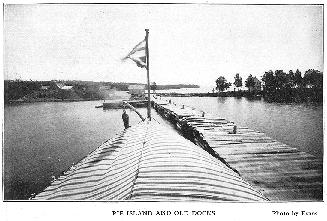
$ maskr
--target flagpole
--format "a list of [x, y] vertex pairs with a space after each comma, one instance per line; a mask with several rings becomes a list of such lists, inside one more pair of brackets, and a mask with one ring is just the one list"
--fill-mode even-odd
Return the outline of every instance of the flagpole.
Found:
[[151, 109], [150, 92], [150, 87], [149, 70], [149, 54], [148, 41], [149, 29], [145, 29], [146, 33], [146, 38], [145, 36], [146, 44], [146, 48], [145, 46], [146, 54], [146, 61], [147, 69], [146, 67], [147, 71], [147, 77], [148, 93], [148, 103], [147, 114], [150, 121], [151, 121]]

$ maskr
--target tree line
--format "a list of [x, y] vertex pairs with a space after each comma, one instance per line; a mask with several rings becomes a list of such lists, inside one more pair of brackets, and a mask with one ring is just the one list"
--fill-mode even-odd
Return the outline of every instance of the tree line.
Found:
[[[93, 100], [102, 99], [102, 96], [99, 92], [99, 85], [93, 82], [69, 81], [34, 81], [32, 80], [28, 81], [24, 81], [18, 79], [14, 80], [4, 80], [4, 99], [5, 103], [21, 99], [21, 100], [26, 101], [45, 100], [43, 101], [52, 100], [64, 100], [68, 99], [81, 100]], [[64, 90], [58, 87], [55, 83], [61, 83], [68, 86], [72, 86], [72, 90]], [[47, 89], [43, 89], [44, 85]]]
[[[245, 91], [241, 90], [243, 83], [242, 78], [238, 73], [235, 75], [233, 84], [235, 87], [234, 92], [227, 92], [232, 96], [263, 96], [265, 100], [269, 101], [284, 102], [300, 102], [307, 101], [322, 102], [323, 98], [323, 73], [317, 70], [311, 69], [305, 71], [304, 76], [298, 69], [294, 72], [291, 70], [287, 73], [282, 70], [269, 71], [265, 72], [261, 78], [261, 80], [251, 74], [246, 78], [244, 86], [248, 89]], [[233, 85], [229, 82], [228, 82], [224, 76], [219, 76], [215, 82], [216, 84], [216, 90], [222, 93]]]
[[[105, 99], [105, 95], [103, 92], [103, 90], [111, 89], [121, 91], [128, 91], [129, 86], [135, 84], [140, 84], [138, 83], [114, 82], [95, 82], [91, 81], [69, 80], [36, 81], [30, 80], [29, 81], [16, 79], [17, 80], [4, 80], [4, 99], [5, 103], [12, 101], [22, 100], [23, 101], [34, 101], [67, 100], [94, 100]], [[186, 88], [190, 88], [199, 87], [198, 85], [184, 84], [168, 85], [157, 85], [154, 81], [151, 85], [151, 90], [170, 89]], [[58, 87], [58, 83], [68, 86], [73, 87], [69, 90], [64, 90]]]

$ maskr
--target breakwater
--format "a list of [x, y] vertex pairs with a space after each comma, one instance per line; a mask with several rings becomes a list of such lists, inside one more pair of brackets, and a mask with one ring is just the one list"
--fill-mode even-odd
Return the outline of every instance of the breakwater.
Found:
[[163, 99], [156, 99], [153, 103], [153, 107], [160, 115], [174, 124], [185, 137], [200, 146], [212, 155], [216, 155], [224, 162], [235, 171], [271, 200], [276, 201], [318, 201], [322, 200], [322, 162], [312, 155], [277, 141], [258, 131], [252, 130], [246, 127], [241, 127], [223, 118], [214, 117], [209, 114], [184, 105], [180, 105], [169, 102]]

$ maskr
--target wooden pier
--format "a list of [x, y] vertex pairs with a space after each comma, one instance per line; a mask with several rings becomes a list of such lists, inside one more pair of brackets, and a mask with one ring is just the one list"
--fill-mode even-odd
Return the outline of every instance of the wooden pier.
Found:
[[261, 192], [268, 198], [273, 201], [322, 201], [323, 193], [323, 166], [320, 160], [311, 155], [272, 139], [263, 133], [235, 125], [234, 123], [222, 118], [213, 117], [206, 113], [187, 106], [174, 104], [162, 99], [156, 99], [153, 103], [154, 108], [160, 115], [174, 124], [180, 130], [184, 137], [192, 141], [200, 146], [212, 155], [217, 157], [229, 167], [237, 172], [257, 190]]
[[127, 102], [133, 106], [133, 107], [138, 108], [143, 107], [147, 107], [148, 101], [146, 100], [111, 100], [113, 101], [104, 102], [103, 105], [102, 105], [98, 107], [103, 107], [105, 109], [121, 109], [125, 107], [124, 102]]
[[212, 116], [196, 109], [182, 105], [178, 105], [156, 98], [152, 103], [154, 108], [158, 113], [177, 127], [181, 136], [174, 131], [162, 126], [154, 119], [150, 121], [146, 120], [123, 131], [115, 137], [104, 143], [78, 163], [65, 172], [43, 191], [32, 198], [36, 200], [114, 200], [147, 201], [246, 201], [322, 201], [323, 194], [322, 181], [322, 162], [313, 156], [272, 139], [263, 133], [244, 127], [240, 127], [225, 119]]
[[85, 158], [72, 167], [43, 191], [35, 196], [33, 200], [53, 200], [57, 201], [70, 200], [118, 200], [141, 201], [243, 201], [264, 201], [268, 200], [263, 194], [256, 190], [245, 180], [219, 160], [188, 140], [154, 120], [152, 121], [144, 121], [123, 131], [115, 137], [104, 143]]

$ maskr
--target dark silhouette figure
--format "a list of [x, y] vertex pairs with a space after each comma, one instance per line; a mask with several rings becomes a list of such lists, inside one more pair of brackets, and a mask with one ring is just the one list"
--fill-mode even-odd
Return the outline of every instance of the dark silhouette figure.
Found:
[[129, 128], [130, 127], [129, 124], [129, 118], [128, 113], [127, 115], [125, 108], [123, 111], [122, 117], [124, 124], [125, 129]]

